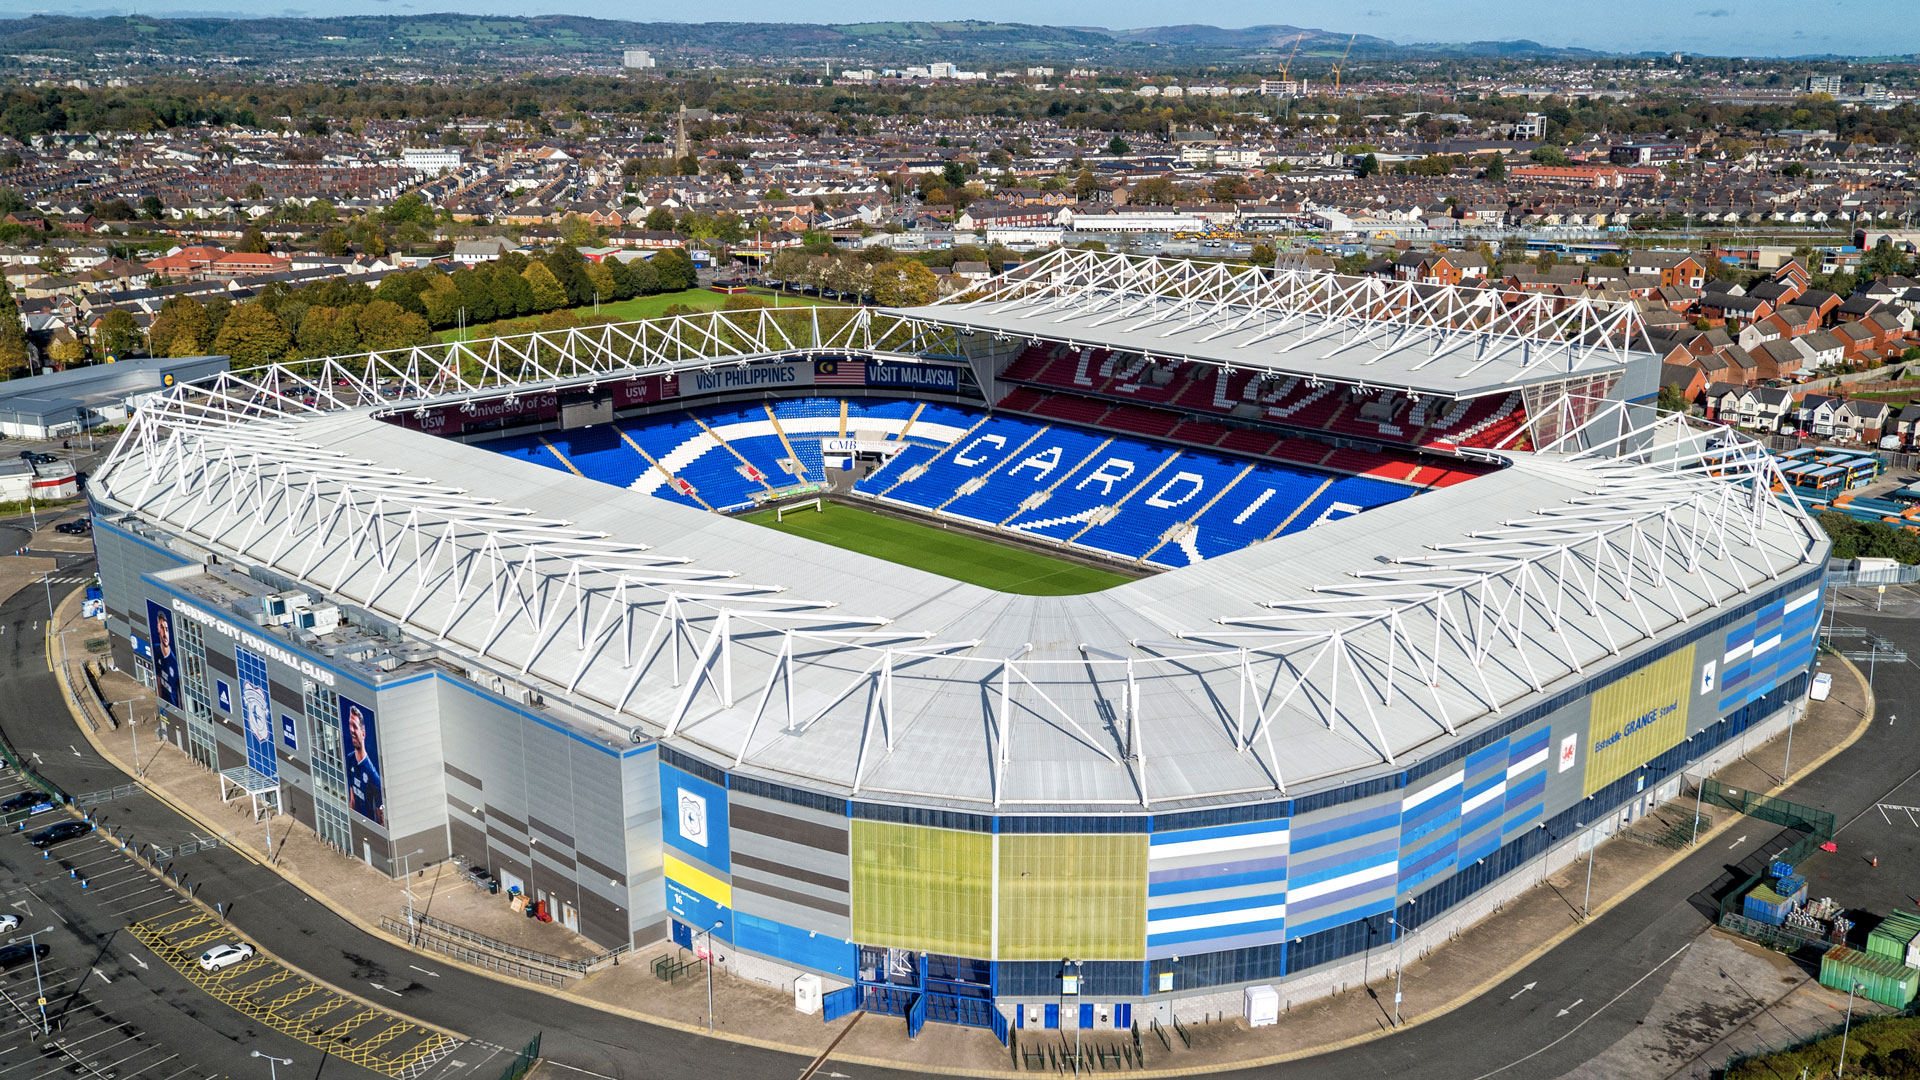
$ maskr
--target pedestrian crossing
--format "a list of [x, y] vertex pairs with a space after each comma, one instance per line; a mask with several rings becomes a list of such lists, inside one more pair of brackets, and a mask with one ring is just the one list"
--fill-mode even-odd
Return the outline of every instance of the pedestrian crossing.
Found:
[[48, 583], [57, 584], [75, 584], [93, 581], [93, 575], [58, 575], [45, 578]]

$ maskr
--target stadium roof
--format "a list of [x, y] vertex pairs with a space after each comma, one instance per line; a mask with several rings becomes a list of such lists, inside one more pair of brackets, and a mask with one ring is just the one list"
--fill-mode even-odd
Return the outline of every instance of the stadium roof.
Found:
[[1666, 416], [1627, 442], [1605, 440], [1636, 407], [1613, 402], [1586, 428], [1489, 476], [1084, 597], [1004, 595], [381, 423], [367, 407], [319, 412], [272, 392], [291, 372], [226, 375], [144, 408], [93, 486], [95, 496], [240, 564], [270, 567], [497, 671], [505, 671], [641, 737], [696, 744], [748, 773], [840, 794], [969, 808], [1170, 808], [1278, 792], [1299, 794], [1408, 764], [1728, 603], [1824, 561], [1825, 543], [1805, 514], [1773, 497], [1774, 459], [1747, 439]]
[[1634, 304], [1613, 301], [1247, 267], [1061, 249], [930, 307], [899, 309], [897, 313], [1005, 338], [1057, 342], [1446, 397], [1475, 397], [1579, 375], [1617, 374], [1633, 361], [1657, 358]]

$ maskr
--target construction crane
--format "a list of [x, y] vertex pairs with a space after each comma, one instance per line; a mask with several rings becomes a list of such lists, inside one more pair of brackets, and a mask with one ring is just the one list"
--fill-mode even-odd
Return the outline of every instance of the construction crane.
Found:
[[1285, 82], [1289, 77], [1288, 73], [1292, 62], [1297, 55], [1300, 45], [1301, 38], [1296, 37], [1292, 50], [1287, 61], [1283, 63], [1280, 69], [1280, 81]]
[[1357, 38], [1357, 34], [1350, 36], [1349, 43], [1340, 61], [1333, 66], [1332, 75], [1334, 84], [1333, 89], [1336, 96], [1340, 93], [1340, 86], [1342, 69], [1351, 52], [1354, 42]]

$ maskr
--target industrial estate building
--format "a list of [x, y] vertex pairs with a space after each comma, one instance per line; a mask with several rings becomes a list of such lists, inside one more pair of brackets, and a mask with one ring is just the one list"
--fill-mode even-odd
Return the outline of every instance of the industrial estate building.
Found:
[[[1647, 410], [1660, 370], [1630, 305], [1062, 251], [931, 308], [733, 312], [219, 374], [146, 406], [93, 484], [100, 566], [117, 660], [156, 685], [169, 739], [220, 773], [231, 796], [279, 806], [339, 849], [391, 873], [404, 853], [481, 862], [601, 944], [707, 943], [738, 973], [778, 984], [817, 976], [833, 1015], [851, 1008], [988, 1027], [1101, 1026], [1237, 1006], [1242, 987], [1270, 982], [1293, 1002], [1336, 990], [1475, 919], [1678, 789], [1681, 777], [1781, 728], [1803, 707], [1828, 542], [1780, 485], [1773, 458], [1740, 435]], [[1003, 594], [733, 520], [728, 511], [821, 493], [1120, 568], [1134, 581], [1074, 597]]]

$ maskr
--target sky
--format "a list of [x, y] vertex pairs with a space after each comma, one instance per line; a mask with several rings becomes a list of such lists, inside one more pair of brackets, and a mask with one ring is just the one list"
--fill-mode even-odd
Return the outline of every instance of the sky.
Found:
[[143, 0], [138, 5], [114, 6], [83, 0], [72, 8], [51, 7], [35, 0], [0, 0], [0, 13], [284, 15], [421, 14], [440, 11], [522, 15], [564, 13], [641, 21], [698, 21], [717, 17], [732, 21], [843, 22], [888, 19], [981, 19], [1066, 26], [1143, 27], [1179, 22], [1226, 26], [1283, 24], [1382, 37], [1399, 43], [1519, 39], [1617, 52], [1668, 51], [1750, 56], [1826, 54], [1877, 55], [1920, 53], [1920, 0], [1695, 0], [1276, 0], [1189, 0], [1172, 9], [1162, 0], [757, 0], [734, 0], [723, 9], [651, 4], [608, 5], [602, 0], [332, 0], [322, 8], [299, 2], [243, 4], [214, 0]]

